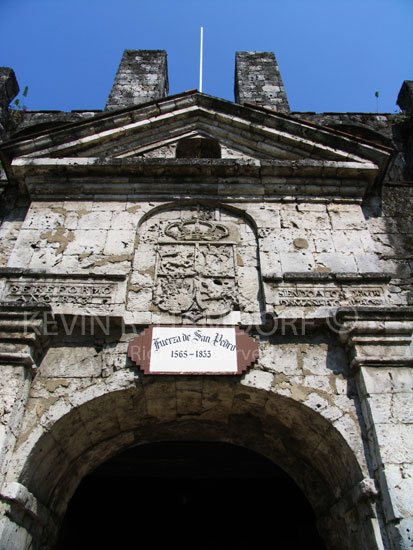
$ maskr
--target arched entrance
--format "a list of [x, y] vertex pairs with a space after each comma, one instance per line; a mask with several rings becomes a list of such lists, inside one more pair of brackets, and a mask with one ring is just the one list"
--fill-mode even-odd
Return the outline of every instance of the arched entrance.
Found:
[[[307, 547], [324, 550], [325, 546], [317, 531], [315, 515], [303, 493], [286, 473], [265, 457], [248, 449], [227, 443], [175, 441], [143, 445], [125, 451], [107, 461], [83, 479], [68, 506], [56, 550], [87, 549], [98, 547], [102, 550], [122, 546], [130, 548], [143, 538], [155, 548], [176, 545], [180, 548], [213, 547], [263, 548], [269, 546], [293, 550]], [[301, 526], [297, 530], [297, 517]]]
[[[265, 457], [284, 471], [298, 486], [311, 506], [327, 550], [363, 550], [372, 536], [371, 510], [359, 506], [352, 496], [365, 478], [362, 459], [355, 448], [328, 418], [296, 400], [253, 385], [255, 377], [241, 382], [233, 377], [170, 377], [166, 379], [148, 376], [136, 379], [132, 372], [120, 371], [109, 382], [77, 394], [75, 406], [70, 404], [70, 388], [65, 387], [61, 397], [51, 404], [40, 419], [33, 414], [32, 431], [28, 429], [20, 445], [13, 468], [20, 472], [17, 482], [35, 497], [48, 517], [35, 524], [27, 522], [26, 528], [37, 542], [33, 549], [52, 549], [71, 499], [84, 479], [123, 452], [132, 453], [149, 445], [165, 442], [197, 442], [204, 444], [230, 444]], [[250, 494], [236, 515], [239, 526], [253, 516], [257, 531], [272, 530], [273, 517], [264, 502], [276, 507], [283, 498], [275, 485], [268, 493]], [[128, 498], [112, 496], [108, 508], [99, 521], [103, 529], [121, 508], [138, 529], [144, 529], [148, 522], [141, 522], [143, 505], [134, 501], [136, 488], [126, 494]], [[295, 506], [291, 507], [290, 513], [301, 526]], [[88, 512], [93, 513], [94, 505], [89, 492]], [[271, 518], [266, 526], [262, 520], [268, 512]], [[16, 509], [15, 522], [21, 522]], [[237, 454], [235, 463], [242, 459]]]

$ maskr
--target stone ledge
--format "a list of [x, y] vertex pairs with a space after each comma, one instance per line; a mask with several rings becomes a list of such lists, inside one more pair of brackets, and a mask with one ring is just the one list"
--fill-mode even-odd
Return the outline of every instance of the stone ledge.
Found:
[[381, 356], [377, 357], [372, 357], [359, 359], [355, 358], [351, 364], [351, 368], [353, 372], [357, 371], [361, 367], [391, 368], [408, 367], [410, 368], [413, 367], [413, 358], [404, 357], [384, 358]]
[[[48, 304], [42, 304], [20, 305], [16, 308], [16, 302], [0, 302], [0, 364], [15, 365], [25, 366], [34, 374], [36, 367], [36, 362], [47, 346], [49, 341], [45, 325], [56, 327], [53, 312]], [[43, 314], [38, 316], [39, 312]]]
[[267, 272], [262, 275], [264, 281], [269, 282], [277, 282], [284, 281], [293, 282], [297, 281], [314, 282], [335, 281], [340, 282], [352, 282], [356, 283], [377, 282], [389, 282], [394, 276], [393, 274], [376, 272], [355, 273], [351, 272], [334, 273], [326, 272], [287, 272], [283, 273], [273, 272], [275, 273]]
[[27, 317], [27, 313], [33, 313], [37, 311], [46, 311], [51, 312], [50, 304], [28, 304], [26, 305], [22, 304], [16, 309], [16, 302], [12, 301], [0, 301], [0, 317], [4, 317], [4, 315], [9, 317], [18, 319]]
[[390, 321], [394, 320], [407, 321], [413, 321], [413, 306], [396, 306], [392, 307], [363, 307], [339, 308], [336, 315], [336, 319], [340, 322], [349, 321], [372, 320], [383, 321]]
[[126, 274], [107, 274], [88, 272], [78, 272], [62, 273], [43, 270], [36, 270], [23, 268], [5, 267], [0, 267], [0, 277], [2, 276], [6, 278], [19, 276], [19, 277], [42, 278], [48, 277], [51, 278], [87, 279], [120, 280], [122, 281], [126, 279]]
[[[57, 519], [47, 507], [43, 504], [23, 485], [17, 482], [11, 482], [4, 485], [0, 494], [0, 500], [8, 503], [17, 505], [19, 509], [29, 516], [33, 520], [43, 525], [51, 525], [55, 528], [57, 528], [58, 523]], [[15, 514], [11, 510], [10, 515], [12, 519]]]
[[362, 367], [376, 367], [380, 368], [399, 367], [413, 367], [413, 351], [411, 346], [413, 330], [413, 307], [404, 306], [402, 307], [381, 307], [339, 308], [336, 314], [335, 319], [341, 342], [348, 348], [351, 356], [350, 368], [354, 373]]

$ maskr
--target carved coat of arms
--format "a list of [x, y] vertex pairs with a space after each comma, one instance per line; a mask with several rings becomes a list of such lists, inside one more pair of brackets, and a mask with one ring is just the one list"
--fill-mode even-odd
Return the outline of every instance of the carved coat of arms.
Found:
[[195, 216], [189, 219], [170, 223], [164, 231], [165, 239], [157, 245], [157, 255], [155, 281], [154, 303], [162, 310], [172, 314], [185, 316], [194, 321], [204, 317], [216, 317], [226, 315], [237, 305], [236, 262], [235, 243], [221, 240], [228, 237], [229, 231], [225, 225], [209, 220], [203, 220]]

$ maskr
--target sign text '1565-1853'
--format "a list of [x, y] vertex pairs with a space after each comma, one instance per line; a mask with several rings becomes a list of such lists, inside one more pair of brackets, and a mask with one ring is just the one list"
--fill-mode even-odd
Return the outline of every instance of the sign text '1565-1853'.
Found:
[[161, 326], [151, 326], [142, 334], [131, 341], [128, 351], [129, 357], [148, 374], [239, 374], [249, 365], [254, 362], [258, 354], [258, 345], [253, 339], [237, 327], [195, 327], [186, 325], [181, 327]]

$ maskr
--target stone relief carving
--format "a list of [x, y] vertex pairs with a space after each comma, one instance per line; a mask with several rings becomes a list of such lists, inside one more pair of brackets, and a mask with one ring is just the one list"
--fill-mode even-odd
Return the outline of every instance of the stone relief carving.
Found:
[[7, 282], [4, 297], [5, 301], [15, 301], [19, 303], [39, 303], [76, 304], [80, 305], [97, 304], [102, 305], [111, 303], [113, 295], [116, 289], [116, 283], [100, 282], [95, 282], [91, 283], [74, 281], [66, 282], [60, 282], [32, 281], [28, 280], [24, 281], [14, 281], [12, 280]]
[[[194, 321], [206, 316], [217, 317], [225, 315], [238, 306], [236, 259], [236, 243], [221, 240], [229, 236], [229, 231], [225, 224], [206, 219], [204, 213], [198, 211], [197, 215], [185, 220], [180, 220], [167, 225], [160, 236], [156, 249], [157, 254], [155, 279], [154, 302], [161, 311], [185, 316]], [[162, 240], [167, 237], [175, 241]]]
[[288, 286], [284, 286], [274, 289], [274, 304], [282, 306], [305, 307], [329, 307], [352, 306], [360, 306], [383, 305], [385, 298], [384, 286], [373, 286], [361, 285], [353, 286], [331, 285], [318, 286], [304, 285], [292, 285]]
[[165, 231], [165, 235], [173, 238], [179, 241], [194, 241], [198, 240], [213, 241], [217, 241], [228, 236], [229, 232], [227, 228], [224, 225], [195, 217], [188, 220], [181, 220], [181, 221], [169, 224]]

